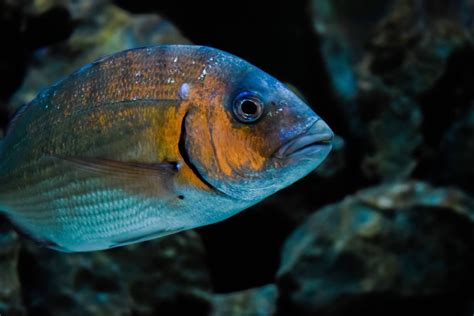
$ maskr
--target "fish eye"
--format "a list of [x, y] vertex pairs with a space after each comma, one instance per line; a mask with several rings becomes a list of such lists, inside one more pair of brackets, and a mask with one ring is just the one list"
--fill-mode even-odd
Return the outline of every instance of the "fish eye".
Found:
[[235, 115], [240, 122], [245, 123], [251, 123], [256, 121], [263, 115], [264, 105], [260, 97], [248, 91], [244, 91], [239, 94], [236, 98], [234, 102], [233, 109]]

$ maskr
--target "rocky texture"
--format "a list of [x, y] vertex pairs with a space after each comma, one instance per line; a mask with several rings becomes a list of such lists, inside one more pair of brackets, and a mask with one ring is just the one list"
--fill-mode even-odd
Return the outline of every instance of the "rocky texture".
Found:
[[270, 284], [259, 288], [226, 294], [218, 294], [213, 296], [213, 308], [211, 316], [245, 315], [260, 316], [267, 316], [272, 315], [275, 313], [277, 293], [276, 285]]
[[346, 1], [312, 0], [311, 5], [314, 29], [321, 39], [322, 54], [337, 94], [346, 100], [356, 98], [359, 87], [357, 85], [360, 76], [376, 76], [382, 80], [384, 84], [401, 89], [409, 95], [416, 95], [431, 88], [443, 73], [449, 56], [458, 49], [472, 43], [472, 36], [471, 32], [473, 8], [472, 4], [465, 0], [449, 2], [443, 1], [409, 0], [367, 1], [362, 5]]
[[379, 22], [376, 27], [368, 42], [368, 55], [364, 56], [368, 68], [366, 71], [381, 78], [384, 83], [402, 90], [409, 95], [417, 95], [431, 89], [444, 72], [450, 55], [457, 50], [472, 43], [472, 35], [470, 31], [471, 23], [465, 20], [461, 15], [474, 13], [471, 9], [465, 7], [467, 1], [456, 1], [452, 2], [417, 0], [399, 0], [394, 2], [393, 6]]
[[373, 315], [381, 313], [393, 315], [423, 308], [426, 313], [444, 311], [454, 316], [467, 311], [473, 300], [474, 276], [471, 269], [474, 265], [474, 200], [460, 191], [453, 189], [438, 189], [421, 182], [405, 182], [375, 187], [361, 192], [336, 204], [325, 207], [313, 215], [289, 237], [283, 249], [281, 266], [278, 275], [278, 284], [280, 292], [279, 311], [282, 315], [341, 315], [358, 312]]
[[21, 286], [17, 271], [19, 248], [20, 248], [17, 235], [13, 231], [8, 231], [6, 227], [0, 223], [1, 227], [0, 228], [0, 315], [15, 315], [13, 316], [25, 315], [25, 310], [21, 298]]
[[43, 47], [35, 52], [32, 57], [31, 64], [21, 87], [15, 94], [10, 103], [10, 111], [30, 101], [39, 91], [84, 65], [102, 56], [126, 49], [155, 44], [182, 44], [189, 43], [170, 22], [155, 14], [131, 14], [103, 0], [99, 1], [88, 0], [84, 1], [60, 0], [52, 0], [50, 1], [34, 1], [24, 10], [29, 14], [35, 16], [41, 16], [47, 13], [60, 8], [69, 13], [70, 23], [75, 26], [68, 38], [55, 44]]
[[[205, 262], [205, 254], [199, 237], [193, 232], [186, 232], [138, 245], [100, 252], [71, 254], [59, 253], [30, 244], [22, 249], [19, 261], [19, 276], [21, 281], [24, 303], [29, 315], [160, 315], [182, 314], [207, 315], [211, 308], [211, 302], [207, 299], [210, 291], [210, 282]], [[10, 272], [15, 276], [15, 271]]]
[[422, 115], [419, 107], [414, 100], [404, 95], [395, 89], [391, 89], [373, 80], [364, 81], [358, 97], [358, 112], [366, 129], [363, 140], [367, 147], [361, 166], [365, 175], [372, 180], [379, 180], [390, 181], [409, 178], [416, 166], [417, 162], [414, 153], [421, 147], [423, 138], [421, 132]]
[[[473, 8], [469, 1], [435, 1], [413, 0], [368, 1], [362, 6], [355, 3], [344, 1], [312, 0], [312, 10], [313, 26], [321, 41], [321, 54], [341, 110], [345, 115], [349, 132], [349, 136], [349, 147], [356, 146], [363, 174], [372, 181], [386, 181], [406, 179], [416, 173], [425, 178], [431, 178], [433, 161], [438, 161], [439, 144], [445, 127], [450, 125], [458, 112], [464, 112], [473, 96], [465, 82], [473, 79], [471, 62], [466, 65], [469, 69], [464, 76], [445, 78], [457, 66], [451, 62], [454, 55], [459, 60], [458, 53], [473, 45], [472, 20]], [[473, 58], [474, 54], [464, 53], [465, 61]], [[454, 85], [458, 89], [453, 93]], [[420, 160], [420, 154], [425, 158]]]

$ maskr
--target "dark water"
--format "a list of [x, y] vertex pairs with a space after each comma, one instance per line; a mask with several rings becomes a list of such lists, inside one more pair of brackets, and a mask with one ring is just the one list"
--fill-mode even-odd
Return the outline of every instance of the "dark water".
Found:
[[[102, 54], [145, 44], [190, 42], [219, 48], [242, 57], [295, 88], [338, 134], [337, 146], [327, 161], [316, 172], [258, 205], [226, 221], [190, 232], [122, 249], [90, 254], [64, 255], [40, 249], [18, 237], [4, 224], [0, 241], [0, 314], [7, 315], [348, 315], [410, 314], [467, 315], [474, 313], [474, 180], [474, 55], [472, 19], [473, 7], [468, 1], [376, 1], [358, 2], [321, 0], [260, 2], [256, 1], [223, 2], [213, 1], [174, 2], [98, 1], [49, 1], [39, 4], [0, 1], [0, 29], [3, 47], [0, 51], [0, 123], [5, 126], [11, 112], [45, 86]], [[144, 14], [158, 14], [162, 20], [143, 18]]]

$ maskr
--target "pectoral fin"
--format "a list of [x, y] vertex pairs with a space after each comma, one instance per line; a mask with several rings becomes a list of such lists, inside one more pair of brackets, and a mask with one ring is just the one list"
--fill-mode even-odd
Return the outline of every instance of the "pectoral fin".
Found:
[[107, 159], [86, 157], [53, 157], [71, 168], [73, 168], [79, 173], [81, 178], [89, 176], [103, 179], [105, 183], [112, 187], [119, 187], [132, 193], [137, 194], [143, 194], [164, 197], [162, 196], [172, 195], [174, 178], [179, 169], [178, 163], [174, 162], [153, 163], [125, 162]]
[[155, 163], [125, 162], [107, 159], [86, 157], [55, 157], [61, 159], [70, 163], [81, 169], [94, 172], [111, 175], [130, 176], [138, 176], [142, 175], [149, 176], [173, 176], [178, 170], [178, 163], [173, 162]]

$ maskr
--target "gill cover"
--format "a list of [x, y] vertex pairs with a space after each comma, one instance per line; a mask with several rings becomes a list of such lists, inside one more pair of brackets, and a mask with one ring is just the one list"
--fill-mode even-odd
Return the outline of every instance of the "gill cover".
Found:
[[[191, 103], [205, 105], [191, 107], [183, 123], [185, 135], [184, 147], [190, 162], [196, 173], [217, 190], [237, 199], [254, 201], [262, 199], [296, 180], [293, 176], [285, 173], [288, 167], [283, 160], [274, 158], [274, 153], [288, 141], [301, 133], [318, 119], [315, 113], [291, 91], [272, 77], [255, 67], [248, 65], [250, 69], [243, 73], [239, 72], [216, 75], [215, 79], [207, 78], [213, 82], [221, 82], [212, 86], [212, 89], [200, 89], [199, 100]], [[217, 77], [225, 75], [236, 80], [229, 80]]]

